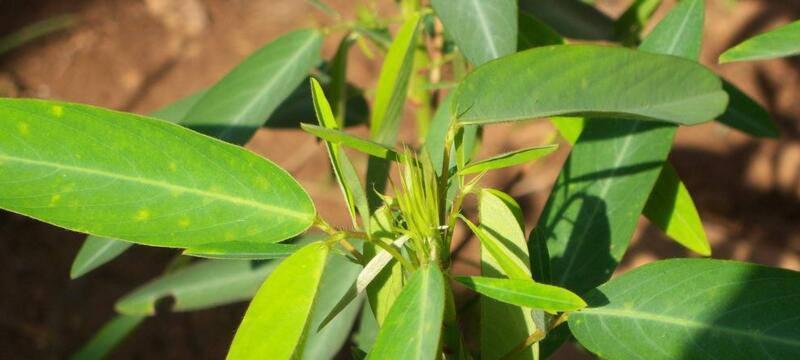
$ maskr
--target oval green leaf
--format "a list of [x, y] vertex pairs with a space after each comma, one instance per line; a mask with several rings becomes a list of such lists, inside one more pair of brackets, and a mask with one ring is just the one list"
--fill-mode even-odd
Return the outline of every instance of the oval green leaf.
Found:
[[795, 22], [788, 24], [751, 38], [728, 50], [719, 57], [720, 63], [725, 63], [738, 61], [759, 60], [771, 59], [796, 55], [800, 53], [800, 19]]
[[249, 359], [288, 359], [301, 357], [304, 344], [323, 272], [329, 252], [328, 246], [321, 242], [315, 242], [305, 246], [283, 261], [265, 281], [253, 299], [236, 333], [227, 357], [232, 360]]
[[660, 55], [627, 49], [593, 45], [557, 45], [531, 49], [486, 64], [478, 68], [461, 83], [455, 96], [454, 111], [462, 124], [482, 124], [565, 115], [608, 116], [628, 119], [655, 120], [681, 124], [696, 124], [713, 119], [724, 111], [728, 98], [722, 88], [720, 79], [705, 67], [694, 62], [672, 56]]
[[23, 99], [1, 99], [0, 105], [0, 207], [62, 227], [81, 232], [155, 246], [186, 247], [222, 241], [277, 242], [301, 233], [311, 225], [316, 211], [310, 198], [295, 180], [275, 164], [244, 149], [212, 139], [176, 125], [150, 118], [83, 105]]
[[800, 303], [800, 273], [792, 271], [739, 262], [704, 259], [676, 259], [655, 262], [633, 270], [605, 284], [585, 296], [591, 307], [569, 315], [569, 328], [583, 346], [605, 359], [614, 360], [637, 359], [800, 359], [800, 318], [797, 313]]
[[381, 327], [380, 331], [367, 359], [386, 359], [433, 360], [437, 358], [443, 318], [445, 301], [445, 285], [442, 273], [436, 265], [428, 265], [417, 270], [395, 301]]
[[432, 0], [431, 4], [436, 13], [441, 20], [447, 34], [451, 36], [460, 50], [471, 63], [477, 66], [489, 61], [515, 52], [517, 43], [517, 0], [495, 0], [491, 1], [477, 0]]
[[555, 286], [537, 283], [530, 279], [507, 279], [472, 276], [461, 276], [454, 278], [459, 282], [481, 294], [502, 302], [518, 306], [536, 309], [540, 309], [550, 312], [572, 311], [585, 307], [586, 303], [578, 296], [568, 290]]

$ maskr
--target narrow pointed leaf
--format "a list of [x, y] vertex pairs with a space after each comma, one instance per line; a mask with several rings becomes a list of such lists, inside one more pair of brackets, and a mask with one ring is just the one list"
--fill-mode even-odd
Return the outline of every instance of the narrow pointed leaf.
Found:
[[307, 229], [314, 220], [315, 210], [310, 198], [294, 179], [273, 163], [244, 149], [203, 136], [176, 125], [150, 118], [83, 105], [35, 100], [1, 99], [0, 104], [0, 174], [0, 207], [75, 231], [155, 246], [190, 247], [205, 243], [226, 241], [277, 242], [291, 237]]
[[500, 169], [510, 167], [527, 163], [551, 153], [557, 150], [558, 146], [554, 144], [523, 149], [499, 155], [467, 165], [466, 167], [459, 172], [462, 175], [478, 173], [485, 171]]
[[[627, 119], [656, 120], [680, 124], [695, 124], [710, 120], [723, 112], [727, 103], [727, 95], [722, 89], [720, 79], [703, 66], [688, 60], [627, 49], [590, 45], [557, 45], [527, 50], [481, 66], [469, 75], [458, 87], [454, 107], [459, 121], [463, 124], [481, 124], [566, 115], [613, 116]], [[570, 67], [570, 72], [556, 70]], [[586, 59], [595, 59], [590, 64]]]
[[390, 311], [367, 358], [368, 359], [394, 359], [433, 360], [437, 358], [444, 310], [445, 292], [444, 278], [440, 270], [434, 264], [421, 268], [416, 271], [395, 302]]
[[606, 15], [595, 8], [579, 0], [519, 0], [519, 6], [521, 11], [531, 14], [556, 30], [565, 37], [586, 40], [614, 40], [614, 21]]
[[[480, 297], [480, 331], [481, 359], [499, 359], [517, 347], [521, 341], [537, 330], [531, 309], [505, 303], [486, 297]], [[518, 274], [520, 279], [530, 279], [531, 275], [526, 266], [530, 261], [526, 244], [521, 207], [508, 195], [495, 189], [481, 189], [479, 207], [480, 227], [501, 242], [508, 251], [511, 258], [525, 270], [525, 274]], [[481, 275], [485, 277], [511, 277], [512, 273], [506, 273], [492, 254], [482, 244], [480, 255]], [[534, 359], [538, 347], [534, 345], [516, 353], [515, 359]]]
[[664, 166], [642, 211], [670, 237], [685, 247], [701, 255], [711, 256], [711, 249], [699, 215], [691, 196], [675, 170], [672, 166]]
[[729, 49], [720, 56], [720, 63], [725, 63], [739, 61], [744, 61], [761, 60], [792, 56], [800, 54], [800, 20], [777, 28], [749, 39]]
[[[382, 325], [395, 301], [404, 288], [405, 282], [402, 265], [396, 260], [392, 259], [385, 270], [379, 272], [373, 280], [368, 283], [367, 292], [370, 307], [378, 324]], [[384, 237], [394, 235], [393, 224], [394, 218], [391, 209], [384, 205], [377, 209], [373, 214], [371, 218], [370, 231], [372, 237]], [[376, 244], [364, 243], [364, 253], [366, 258], [373, 258], [383, 251]]]
[[732, 128], [736, 129], [753, 136], [760, 137], [777, 138], [780, 134], [778, 128], [766, 109], [730, 82], [724, 81], [723, 86], [724, 90], [729, 94], [730, 101], [725, 113], [718, 118], [719, 122]]
[[585, 307], [586, 303], [578, 296], [568, 290], [554, 286], [537, 283], [529, 279], [507, 279], [472, 276], [461, 276], [454, 278], [465, 286], [481, 294], [509, 304], [536, 309], [540, 309], [550, 312], [572, 311]]
[[[363, 226], [368, 227], [370, 214], [366, 196], [364, 192], [359, 178], [352, 164], [342, 149], [341, 144], [333, 142], [325, 141], [333, 169], [338, 181], [351, 217], [354, 228], [360, 228], [358, 224], [356, 214], [357, 212], [361, 215]], [[336, 131], [340, 130], [340, 122], [334, 115], [333, 111], [325, 96], [320, 84], [314, 79], [311, 80], [312, 95], [314, 103], [314, 108], [320, 125], [325, 129]]]
[[[676, 129], [672, 124], [618, 119], [599, 119], [589, 118], [569, 157], [564, 166], [532, 237], [546, 240], [551, 262], [551, 283], [567, 288], [580, 294], [597, 286], [609, 278], [625, 252], [650, 194], [666, 161]], [[648, 51], [663, 51], [669, 54], [684, 56], [698, 54], [704, 15], [704, 6], [701, 0], [685, 0], [678, 4], [644, 41], [642, 48]], [[657, 214], [649, 218], [660, 218]], [[686, 88], [695, 86], [687, 83]]]
[[301, 357], [305, 339], [310, 328], [309, 323], [313, 313], [319, 287], [330, 249], [323, 242], [315, 242], [307, 245], [282, 262], [265, 281], [254, 297], [236, 333], [227, 357], [231, 360], [248, 359], [263, 359], [267, 358], [284, 359]]
[[163, 299], [172, 298], [173, 302], [171, 311], [189, 311], [217, 306], [246, 300], [252, 297], [265, 277], [275, 268], [278, 262], [271, 262], [255, 267], [249, 261], [227, 260], [209, 260], [192, 264], [174, 272], [160, 276], [140, 287], [118, 300], [115, 307], [118, 312], [129, 315], [155, 315], [156, 303]]
[[183, 255], [214, 259], [258, 260], [266, 260], [287, 257], [299, 249], [299, 245], [278, 243], [242, 242], [231, 241], [227, 242], [222, 242], [208, 243], [204, 244], [184, 250]]
[[585, 298], [591, 307], [569, 314], [569, 328], [583, 346], [605, 359], [614, 360], [637, 359], [800, 359], [800, 318], [797, 313], [800, 302], [800, 273], [792, 271], [739, 262], [705, 259], [675, 259], [655, 262], [633, 270], [587, 294]]
[[536, 18], [521, 11], [518, 18], [518, 37], [517, 50], [520, 51], [542, 46], [555, 45], [560, 45], [565, 43], [564, 39], [550, 27]]
[[[189, 111], [181, 123], [186, 126], [226, 141], [239, 144], [249, 140], [252, 135], [306, 77], [311, 69], [320, 62], [321, 34], [315, 30], [298, 30], [285, 35], [268, 44], [251, 55], [205, 93]], [[216, 127], [220, 120], [225, 118], [226, 128], [221, 131]]]
[[641, 33], [652, 15], [661, 4], [663, 0], [635, 0], [615, 22], [614, 26], [615, 30], [615, 38], [619, 41], [625, 44], [630, 44], [634, 45], [638, 43], [641, 36]]
[[495, 236], [486, 229], [477, 226], [465, 217], [459, 215], [464, 222], [476, 236], [481, 243], [482, 248], [491, 255], [498, 265], [509, 278], [530, 278], [530, 273], [526, 266], [518, 260], [506, 246], [501, 239]]
[[473, 0], [432, 0], [431, 4], [441, 20], [446, 32], [453, 40], [467, 59], [476, 66], [486, 62], [515, 52], [517, 41], [517, 2], [513, 0], [495, 0], [491, 1]]
[[103, 326], [83, 347], [70, 357], [71, 360], [89, 360], [109, 358], [109, 355], [117, 345], [123, 341], [127, 336], [135, 330], [145, 317], [136, 315], [117, 315]]
[[70, 271], [70, 278], [75, 279], [87, 273], [112, 260], [123, 253], [134, 244], [118, 240], [94, 236], [88, 236], [82, 245], [73, 261]]
[[301, 124], [302, 129], [330, 143], [339, 144], [352, 148], [372, 156], [393, 161], [398, 161], [403, 156], [393, 149], [389, 147], [373, 141], [348, 134], [339, 130], [308, 124]]

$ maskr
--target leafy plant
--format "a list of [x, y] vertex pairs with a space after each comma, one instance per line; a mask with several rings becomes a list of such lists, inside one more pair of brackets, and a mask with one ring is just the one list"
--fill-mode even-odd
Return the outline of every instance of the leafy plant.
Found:
[[[363, 9], [356, 20], [343, 20], [337, 10], [316, 0], [313, 4], [340, 22], [329, 28], [293, 31], [258, 50], [217, 83], [148, 117], [77, 104], [27, 99], [0, 99], [0, 208], [90, 235], [74, 262], [71, 277], [81, 276], [124, 252], [132, 244], [182, 249], [163, 275], [119, 300], [116, 316], [75, 358], [102, 357], [145, 317], [153, 315], [159, 299], [173, 297], [172, 311], [186, 311], [252, 299], [227, 355], [231, 359], [331, 358], [351, 338], [353, 357], [404, 359], [470, 358], [497, 359], [544, 359], [571, 336], [598, 356], [611, 359], [740, 358], [800, 358], [799, 273], [744, 263], [706, 259], [664, 259], [609, 280], [627, 248], [641, 213], [673, 239], [702, 256], [712, 253], [689, 192], [667, 160], [677, 127], [713, 120], [759, 137], [778, 135], [764, 108], [697, 62], [701, 46], [705, 2], [683, 0], [644, 38], [641, 31], [661, 1], [637, 1], [616, 21], [581, 1], [432, 0], [429, 8], [418, 1], [403, 0], [398, 18], [379, 19]], [[488, 171], [529, 163], [556, 150], [557, 144], [541, 144], [480, 160], [472, 160], [484, 125], [548, 118], [572, 149], [536, 227], [526, 237], [523, 210], [509, 194], [480, 185]], [[279, 166], [240, 147], [263, 125], [300, 128], [323, 140], [352, 224], [335, 227], [320, 217], [304, 188]], [[370, 113], [367, 117], [361, 90], [347, 84], [347, 57], [352, 45], [386, 52]], [[800, 34], [794, 24], [748, 41], [723, 54], [724, 62], [795, 54]], [[453, 233], [461, 224], [480, 241], [480, 277], [454, 274]], [[469, 314], [456, 307], [455, 283], [480, 294], [478, 345], [459, 323]], [[415, 100], [421, 144], [395, 144], [408, 100]], [[323, 65], [319, 51], [324, 38], [344, 31], [334, 57]], [[369, 155], [365, 178], [361, 177], [346, 148]], [[624, 46], [572, 44], [566, 38], [620, 41]], [[369, 139], [343, 132], [347, 125], [368, 125]], [[463, 201], [473, 195], [478, 203], [477, 221], [471, 219]], [[357, 335], [349, 335], [359, 317]], [[312, 113], [318, 125], [307, 123]], [[191, 263], [190, 257], [210, 258]]]

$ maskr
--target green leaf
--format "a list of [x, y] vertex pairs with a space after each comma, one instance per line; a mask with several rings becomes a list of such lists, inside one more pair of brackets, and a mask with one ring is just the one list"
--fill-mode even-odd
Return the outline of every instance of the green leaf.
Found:
[[128, 242], [94, 236], [88, 236], [82, 245], [73, 261], [70, 271], [70, 278], [75, 279], [87, 273], [112, 260], [126, 251], [126, 250], [134, 244]]
[[[320, 62], [321, 34], [315, 30], [298, 30], [285, 35], [268, 44], [248, 57], [205, 93], [189, 111], [181, 123], [185, 126], [228, 142], [239, 144], [246, 142], [271, 114], [307, 76], [310, 70]], [[224, 129], [219, 128], [220, 119], [224, 119]]]
[[195, 263], [174, 272], [160, 276], [141, 286], [117, 301], [115, 307], [118, 312], [129, 315], [154, 315], [156, 310], [156, 303], [163, 299], [172, 298], [173, 302], [171, 311], [189, 311], [217, 306], [250, 299], [255, 293], [263, 279], [277, 266], [277, 262], [271, 262], [255, 267], [248, 261], [228, 260], [209, 260]]
[[301, 128], [307, 132], [320, 138], [330, 143], [343, 145], [357, 150], [372, 156], [393, 161], [398, 161], [404, 156], [390, 147], [373, 141], [348, 134], [339, 130], [308, 124], [301, 124]]
[[661, 4], [663, 0], [635, 0], [618, 19], [614, 22], [615, 34], [615, 38], [625, 44], [637, 44], [640, 38], [641, 33], [646, 25], [648, 21]]
[[113, 349], [120, 343], [132, 332], [137, 328], [144, 318], [143, 316], [129, 315], [117, 315], [103, 326], [84, 346], [70, 357], [71, 360], [90, 360], [107, 358]]
[[606, 15], [595, 8], [578, 0], [519, 0], [520, 11], [531, 14], [556, 30], [565, 37], [586, 40], [614, 40], [614, 21]]
[[341, 40], [334, 56], [328, 68], [331, 78], [330, 91], [332, 102], [330, 106], [332, 110], [331, 111], [335, 118], [337, 126], [335, 128], [343, 128], [345, 125], [346, 107], [348, 98], [347, 70], [348, 66], [348, 57], [349, 51], [357, 36], [352, 34], [346, 34]]
[[[611, 116], [642, 120], [657, 120], [681, 124], [697, 124], [714, 118], [723, 112], [727, 103], [727, 94], [722, 90], [720, 79], [706, 68], [694, 62], [672, 56], [660, 55], [634, 50], [593, 45], [557, 45], [527, 50], [481, 66], [469, 75], [458, 87], [454, 104], [458, 120], [463, 124], [482, 124], [565, 115]], [[571, 71], [556, 71], [567, 67]], [[589, 63], [585, 59], [595, 59]]]
[[797, 313], [800, 302], [800, 273], [792, 271], [739, 262], [704, 259], [675, 259], [655, 262], [633, 270], [613, 280], [587, 295], [586, 299], [592, 307], [570, 314], [569, 327], [582, 345], [602, 358], [613, 360], [638, 359], [800, 359], [800, 318]]
[[397, 359], [432, 360], [437, 358], [439, 354], [438, 350], [444, 311], [445, 292], [445, 285], [442, 273], [434, 264], [420, 268], [415, 272], [395, 302], [383, 324], [367, 359]]
[[355, 301], [351, 303], [340, 312], [338, 316], [329, 323], [322, 329], [318, 331], [326, 314], [335, 306], [336, 300], [341, 298], [349, 289], [349, 285], [359, 273], [361, 266], [353, 263], [342, 256], [331, 256], [328, 260], [319, 287], [316, 306], [309, 324], [310, 329], [303, 353], [303, 358], [308, 360], [333, 359], [349, 338], [351, 330], [361, 307], [361, 301]]
[[568, 290], [554, 286], [537, 283], [530, 279], [507, 279], [472, 276], [457, 276], [456, 280], [465, 286], [481, 294], [499, 301], [518, 306], [536, 309], [540, 309], [550, 312], [572, 311], [585, 307], [586, 303], [578, 296]]
[[518, 23], [518, 38], [517, 49], [520, 51], [542, 46], [555, 45], [560, 45], [566, 43], [557, 32], [539, 20], [532, 16], [523, 12], [519, 12]]
[[310, 198], [294, 179], [278, 166], [244, 149], [203, 136], [176, 125], [150, 118], [83, 105], [24, 99], [0, 99], [0, 185], [0, 207], [72, 230], [154, 246], [191, 247], [207, 243], [225, 241], [277, 242], [301, 233], [311, 225], [316, 212]]
[[[312, 96], [308, 89], [308, 80], [296, 88], [288, 98], [284, 100], [281, 104], [270, 116], [266, 121], [264, 127], [275, 129], [299, 129], [301, 123], [316, 123], [316, 116]], [[361, 89], [359, 89], [349, 83], [346, 93], [347, 97], [345, 108], [345, 127], [350, 127], [368, 123], [369, 107]], [[323, 87], [327, 84], [321, 80]], [[329, 82], [328, 86], [332, 86]]]
[[[666, 161], [677, 128], [671, 124], [617, 119], [590, 119], [586, 120], [585, 127], [564, 166], [532, 237], [539, 237], [546, 240], [551, 262], [550, 271], [552, 275], [551, 283], [562, 286], [580, 294], [595, 287], [608, 279], [624, 254], [635, 229], [640, 215]], [[675, 55], [695, 54], [702, 35], [703, 15], [703, 2], [698, 0], [684, 0], [651, 32], [641, 47], [653, 52], [659, 46]], [[649, 218], [657, 220], [664, 217], [657, 214]], [[663, 229], [669, 224], [660, 223]]]
[[[361, 216], [364, 226], [368, 228], [370, 213], [366, 195], [363, 190], [360, 180], [352, 164], [342, 149], [340, 144], [334, 142], [326, 141], [326, 145], [334, 172], [337, 178], [352, 220], [353, 228], [359, 228], [356, 216], [357, 211]], [[340, 121], [335, 117], [332, 109], [326, 98], [320, 84], [312, 78], [311, 85], [315, 111], [319, 122], [323, 129], [334, 131], [338, 131], [340, 127]]]
[[517, 279], [530, 277], [530, 273], [527, 267], [519, 261], [519, 260], [503, 242], [506, 239], [501, 239], [482, 227], [478, 227], [465, 217], [459, 216], [480, 241], [482, 249], [489, 253], [503, 271], [508, 277]]
[[524, 164], [549, 154], [557, 150], [558, 146], [557, 144], [548, 145], [533, 147], [502, 154], [470, 164], [458, 173], [464, 175], [478, 173], [485, 171], [500, 169], [513, 166]]
[[725, 113], [718, 118], [719, 122], [753, 136], [775, 138], [779, 137], [780, 133], [776, 125], [767, 111], [762, 106], [731, 83], [724, 81], [723, 86], [724, 90], [729, 94], [730, 101]]
[[[515, 275], [522, 279], [531, 279], [531, 274], [526, 265], [530, 262], [524, 231], [524, 225], [521, 207], [508, 195], [495, 189], [481, 189], [479, 197], [479, 206], [480, 228], [500, 242], [513, 262], [523, 271]], [[480, 297], [480, 329], [481, 359], [500, 359], [518, 346], [522, 341], [535, 332], [537, 328], [530, 309], [508, 304], [486, 297]], [[481, 274], [488, 277], [512, 277], [513, 273], [507, 273], [486, 246], [482, 245], [480, 254]], [[536, 359], [537, 346], [535, 345], [518, 352], [514, 359]]]
[[227, 357], [231, 360], [246, 359], [263, 359], [268, 358], [281, 359], [298, 358], [302, 356], [302, 351], [317, 297], [319, 286], [329, 253], [329, 247], [321, 242], [315, 242], [305, 246], [283, 261], [272, 273], [263, 284], [252, 301], [236, 333]]
[[292, 244], [272, 243], [263, 243], [243, 242], [229, 241], [227, 242], [217, 242], [204, 244], [184, 250], [183, 255], [214, 259], [258, 260], [263, 260], [287, 257], [296, 251], [300, 246]]
[[[367, 289], [368, 300], [375, 319], [378, 324], [382, 325], [389, 313], [395, 301], [404, 288], [405, 281], [402, 266], [398, 261], [392, 259], [387, 266], [387, 269], [379, 272], [373, 280], [369, 282]], [[394, 235], [393, 224], [394, 219], [391, 209], [384, 205], [377, 209], [373, 214], [371, 218], [370, 231], [372, 237], [377, 238]], [[381, 249], [375, 245], [370, 243], [364, 243], [364, 253], [365, 257], [371, 259], [381, 253]]]
[[701, 255], [710, 256], [711, 250], [701, 220], [691, 196], [672, 166], [664, 166], [642, 212], [654, 223], [664, 230], [667, 235], [685, 247]]
[[72, 15], [59, 15], [42, 20], [26, 26], [8, 35], [0, 37], [0, 56], [25, 44], [50, 34], [70, 28], [76, 23], [76, 17]]
[[437, 176], [441, 176], [446, 138], [451, 125], [452, 116], [451, 111], [453, 98], [452, 93], [448, 93], [441, 101], [434, 115], [428, 130], [424, 144], [425, 151], [427, 152]]
[[408, 85], [411, 74], [420, 18], [420, 14], [415, 14], [406, 20], [398, 31], [388, 51], [380, 72], [370, 125], [372, 139], [380, 143], [391, 145], [395, 142], [403, 108], [407, 94]]
[[517, 0], [495, 0], [491, 1], [473, 0], [432, 0], [431, 4], [436, 13], [441, 20], [446, 32], [453, 40], [467, 59], [476, 66], [492, 60], [515, 52], [517, 43]]
[[738, 61], [744, 61], [761, 60], [792, 56], [800, 54], [800, 20], [777, 28], [749, 39], [724, 52], [719, 59], [720, 63], [726, 63]]

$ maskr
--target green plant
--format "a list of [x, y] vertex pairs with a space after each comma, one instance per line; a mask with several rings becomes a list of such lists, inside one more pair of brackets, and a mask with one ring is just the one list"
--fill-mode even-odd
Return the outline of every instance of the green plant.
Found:
[[[638, 1], [616, 22], [581, 1], [432, 0], [429, 8], [415, 0], [400, 1], [400, 17], [386, 20], [360, 10], [358, 20], [343, 20], [334, 9], [315, 0], [314, 4], [341, 21], [328, 29], [293, 31], [260, 49], [213, 86], [146, 117], [77, 104], [27, 99], [0, 99], [0, 207], [90, 236], [74, 262], [72, 277], [80, 276], [121, 254], [132, 244], [183, 249], [161, 277], [120, 299], [115, 309], [120, 313], [75, 358], [102, 357], [166, 297], [174, 298], [173, 311], [186, 311], [253, 298], [227, 355], [232, 359], [329, 358], [338, 352], [360, 317], [352, 351], [354, 358], [391, 359], [471, 358], [477, 352], [482, 359], [545, 358], [571, 336], [598, 356], [611, 359], [740, 358], [800, 358], [799, 329], [800, 273], [739, 262], [704, 259], [661, 260], [609, 280], [626, 249], [641, 213], [686, 248], [706, 257], [711, 251], [690, 194], [667, 159], [676, 128], [714, 120], [756, 136], [778, 136], [766, 110], [698, 63], [704, 18], [704, 1], [682, 0], [642, 41], [640, 31], [661, 1]], [[572, 149], [535, 229], [526, 238], [522, 210], [510, 195], [480, 186], [485, 172], [531, 162], [556, 150], [554, 144], [539, 145], [475, 162], [472, 158], [483, 125], [548, 117]], [[324, 141], [353, 226], [336, 228], [318, 216], [312, 200], [296, 180], [276, 165], [240, 147], [262, 125], [301, 128]], [[347, 83], [347, 54], [353, 44], [386, 52], [369, 116], [362, 92]], [[744, 43], [722, 56], [727, 61], [798, 53], [796, 24]], [[451, 237], [460, 222], [476, 236], [481, 246], [480, 276], [460, 276], [452, 272]], [[460, 284], [480, 294], [479, 345], [469, 344], [462, 335], [452, 284]], [[395, 149], [406, 98], [414, 98], [422, 147]], [[321, 66], [320, 49], [324, 35], [345, 32], [333, 58]], [[568, 44], [562, 37], [618, 41], [637, 48]], [[345, 148], [369, 154], [364, 185]], [[465, 197], [477, 198], [478, 224], [462, 211]], [[369, 140], [342, 131], [347, 125], [369, 124]], [[319, 125], [299, 123], [315, 115]], [[189, 263], [187, 255], [212, 259]], [[387, 27], [400, 24], [392, 39]]]

